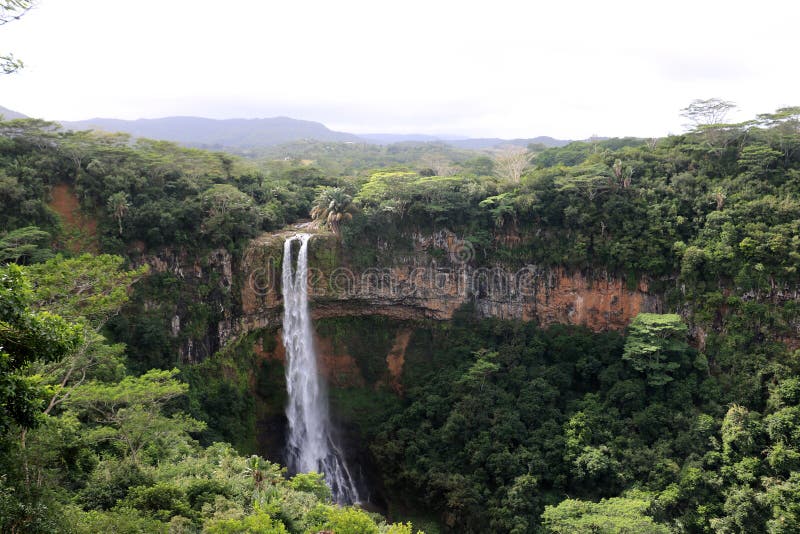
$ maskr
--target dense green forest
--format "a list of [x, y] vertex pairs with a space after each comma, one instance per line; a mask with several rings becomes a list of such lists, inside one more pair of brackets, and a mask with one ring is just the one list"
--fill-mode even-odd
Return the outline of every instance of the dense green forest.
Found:
[[[705, 121], [700, 106], [692, 132], [659, 139], [615, 139], [572, 143], [564, 147], [467, 151], [436, 144], [371, 145], [303, 143], [271, 149], [251, 159], [114, 134], [63, 131], [37, 119], [0, 122], [0, 418], [0, 523], [4, 532], [415, 532], [408, 519], [429, 532], [796, 532], [800, 530], [800, 317], [797, 298], [800, 257], [800, 108], [785, 108], [736, 125]], [[403, 372], [403, 393], [346, 387], [330, 392], [340, 419], [357, 428], [391, 519], [356, 508], [334, 506], [323, 480], [314, 474], [287, 475], [277, 464], [260, 457], [254, 421], [259, 410], [282, 411], [281, 366], [256, 366], [252, 343], [275, 332], [255, 332], [226, 344], [209, 342], [203, 357], [179, 358], [181, 344], [203, 338], [240, 302], [218, 271], [194, 279], [148, 268], [144, 257], [185, 255], [204, 268], [215, 250], [230, 253], [235, 271], [251, 238], [312, 218], [336, 236], [351, 266], [387, 266], [413, 249], [413, 236], [448, 229], [472, 244], [474, 265], [539, 265], [616, 275], [633, 287], [643, 281], [664, 299], [667, 314], [639, 314], [624, 332], [594, 332], [581, 327], [480, 318], [466, 305], [451, 322], [415, 321]], [[360, 366], [381, 365], [371, 355], [393, 326], [380, 318], [345, 317], [320, 321], [319, 330], [362, 336]], [[75, 199], [88, 224], [76, 225], [54, 201], [57, 190]], [[169, 322], [176, 307], [186, 318], [177, 333]]]

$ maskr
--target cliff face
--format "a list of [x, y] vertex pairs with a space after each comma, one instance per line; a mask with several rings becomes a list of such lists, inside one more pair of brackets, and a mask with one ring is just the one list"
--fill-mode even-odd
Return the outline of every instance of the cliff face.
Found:
[[[384, 317], [400, 324], [422, 320], [449, 320], [461, 308], [477, 316], [532, 321], [540, 325], [567, 324], [583, 325], [595, 331], [623, 330], [639, 312], [664, 313], [664, 295], [651, 291], [647, 279], [631, 282], [601, 270], [579, 270], [531, 265], [511, 269], [499, 263], [480, 265], [470, 244], [449, 231], [412, 236], [401, 254], [387, 243], [372, 243], [369, 249], [380, 251], [375, 266], [357, 268], [353, 251], [344, 249], [340, 241], [329, 233], [317, 231], [309, 246], [309, 290], [313, 317], [317, 320], [341, 317]], [[163, 299], [159, 293], [143, 303], [147, 313], [156, 312], [165, 318], [181, 361], [189, 363], [201, 361], [235, 338], [260, 329], [279, 330], [282, 318], [281, 273], [284, 240], [297, 232], [316, 232], [308, 227], [300, 227], [263, 235], [251, 242], [240, 261], [224, 249], [213, 250], [200, 259], [169, 247], [155, 253], [131, 249], [135, 263], [148, 263], [153, 273], [176, 278], [182, 287], [176, 299]], [[329, 377], [332, 383], [354, 384], [363, 382], [346, 353], [337, 353], [323, 334], [317, 340], [323, 363], [330, 368]], [[378, 381], [400, 391], [404, 341], [398, 336], [382, 352], [387, 372]], [[695, 323], [688, 303], [684, 309], [695, 344], [702, 349], [709, 329], [724, 331], [725, 306], [721, 306], [717, 321]], [[796, 290], [779, 288], [772, 295], [741, 295], [743, 301], [769, 302], [775, 305], [799, 299]], [[792, 323], [776, 338], [792, 349], [798, 348], [800, 325]], [[204, 322], [197, 320], [197, 306], [206, 306]]]
[[[403, 388], [402, 378], [406, 349], [413, 334], [413, 322], [420, 320], [447, 320], [467, 304], [477, 316], [534, 321], [543, 326], [560, 323], [582, 325], [596, 331], [624, 329], [638, 312], [662, 312], [664, 299], [649, 291], [647, 281], [640, 281], [631, 289], [623, 279], [598, 271], [570, 272], [562, 268], [544, 268], [533, 264], [513, 271], [500, 265], [477, 267], [471, 245], [452, 233], [443, 231], [432, 235], [414, 235], [411, 253], [378, 258], [382, 266], [356, 269], [338, 240], [329, 234], [319, 233], [311, 239], [309, 247], [309, 292], [313, 317], [322, 327], [315, 340], [320, 359], [320, 368], [333, 387], [387, 387], [401, 395]], [[284, 356], [280, 333], [282, 302], [280, 282], [284, 240], [295, 232], [291, 231], [265, 235], [253, 241], [244, 255], [241, 267], [241, 313], [232, 330], [243, 333], [263, 328], [277, 328], [272, 351], [263, 351], [256, 342], [256, 351], [262, 359], [283, 361]], [[388, 329], [386, 343], [370, 345], [370, 358], [380, 363], [381, 371], [365, 377], [362, 358], [351, 353], [346, 345], [325, 332], [325, 320], [340, 317], [376, 317], [386, 317], [393, 326]], [[353, 340], [364, 333], [343, 332], [335, 337]], [[386, 246], [377, 242], [374, 246], [381, 251]]]
[[[368, 386], [373, 388], [388, 387], [398, 394], [402, 393], [402, 377], [405, 355], [413, 330], [409, 328], [401, 328], [392, 334], [393, 344], [386, 350], [374, 346], [373, 357], [382, 360], [383, 371], [376, 377], [366, 377], [361, 367], [358, 355], [352, 354], [343, 340], [319, 333], [314, 334], [314, 343], [318, 353], [320, 369], [327, 383], [335, 387], [363, 387]], [[265, 350], [263, 338], [255, 341], [254, 351], [260, 360], [285, 362], [285, 350], [282, 340], [282, 331], [279, 330], [275, 335], [274, 343], [270, 343], [272, 350]], [[351, 335], [344, 335], [346, 339]]]
[[[511, 270], [499, 264], [478, 266], [471, 246], [453, 233], [441, 230], [433, 235], [412, 235], [413, 249], [400, 254], [388, 252], [379, 259], [379, 266], [358, 269], [337, 238], [321, 231], [311, 239], [309, 249], [309, 291], [314, 319], [343, 317], [381, 316], [400, 322], [423, 320], [447, 320], [467, 305], [476, 316], [533, 321], [543, 326], [557, 323], [582, 325], [596, 331], [624, 329], [638, 312], [660, 312], [663, 308], [663, 298], [649, 291], [646, 279], [630, 287], [625, 280], [602, 271], [574, 271], [530, 265]], [[165, 317], [180, 361], [190, 363], [201, 361], [233, 339], [258, 329], [279, 329], [282, 317], [281, 272], [284, 239], [298, 231], [314, 231], [303, 227], [265, 235], [252, 241], [239, 262], [225, 249], [212, 250], [200, 259], [178, 249], [164, 248], [154, 253], [134, 244], [129, 252], [135, 264], [149, 263], [153, 275], [164, 277], [179, 288], [171, 299], [160, 293], [148, 296], [143, 303], [144, 311]], [[339, 375], [346, 382], [360, 382], [345, 354], [337, 354], [323, 336], [317, 340], [323, 362], [343, 371], [329, 377], [335, 384]], [[386, 347], [386, 375], [379, 380], [399, 391], [405, 341], [399, 337]], [[388, 244], [375, 243], [375, 250], [388, 250]]]
[[[212, 355], [239, 331], [235, 326], [239, 312], [237, 301], [235, 262], [229, 251], [220, 248], [212, 250], [202, 257], [196, 257], [183, 250], [166, 247], [156, 251], [145, 251], [142, 243], [133, 243], [128, 252], [133, 259], [134, 266], [149, 264], [152, 282], [156, 287], [167, 286], [171, 289], [168, 293], [147, 287], [142, 305], [147, 314], [163, 317], [169, 327], [169, 334], [176, 349], [179, 361], [186, 363], [197, 363]], [[152, 281], [156, 278], [162, 278], [160, 284]]]
[[[312, 313], [315, 318], [361, 315], [380, 315], [401, 320], [429, 319], [447, 320], [463, 305], [473, 305], [477, 316], [534, 321], [544, 326], [556, 323], [583, 325], [596, 331], [624, 329], [637, 312], [662, 312], [663, 298], [649, 292], [646, 279], [630, 288], [623, 279], [598, 271], [569, 272], [562, 268], [549, 268], [531, 265], [514, 270], [498, 265], [476, 267], [472, 246], [449, 232], [444, 231], [431, 235], [413, 237], [414, 251], [396, 258], [383, 266], [357, 269], [349, 263], [337, 240], [326, 234], [317, 235], [310, 241], [309, 278]], [[280, 270], [283, 242], [289, 233], [265, 235], [251, 244], [243, 260], [242, 315], [239, 325], [243, 331], [278, 324], [281, 303]]]

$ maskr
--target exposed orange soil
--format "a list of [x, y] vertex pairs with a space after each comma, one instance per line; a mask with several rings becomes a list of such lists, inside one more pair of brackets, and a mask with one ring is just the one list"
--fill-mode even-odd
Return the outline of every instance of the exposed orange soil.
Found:
[[[318, 336], [315, 332], [314, 341], [317, 351], [320, 370], [330, 384], [339, 387], [364, 386], [365, 381], [353, 356], [342, 350], [335, 347], [331, 339]], [[263, 350], [261, 341], [257, 340], [254, 345], [254, 351], [260, 359], [267, 361], [277, 361], [284, 362], [286, 355], [280, 330], [275, 336], [275, 348], [271, 351]]]
[[97, 253], [99, 249], [97, 238], [97, 221], [81, 213], [79, 201], [72, 188], [66, 184], [59, 184], [52, 187], [49, 207], [55, 211], [61, 218], [64, 229], [66, 248], [72, 253], [89, 252]]
[[400, 330], [390, 351], [386, 358], [387, 367], [389, 372], [390, 384], [395, 393], [402, 394], [403, 389], [402, 380], [402, 374], [406, 350], [412, 334], [412, 330]]

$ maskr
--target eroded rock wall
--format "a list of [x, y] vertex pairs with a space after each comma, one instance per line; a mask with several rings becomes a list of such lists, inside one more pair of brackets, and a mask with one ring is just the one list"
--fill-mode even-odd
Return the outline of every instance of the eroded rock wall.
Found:
[[[466, 305], [478, 316], [534, 321], [543, 326], [554, 324], [583, 325], [595, 331], [623, 330], [638, 312], [662, 312], [664, 299], [649, 290], [647, 280], [640, 280], [632, 287], [623, 279], [603, 271], [573, 271], [529, 265], [512, 270], [499, 264], [478, 266], [470, 245], [451, 232], [444, 231], [429, 235], [413, 235], [413, 251], [380, 258], [381, 267], [355, 267], [336, 237], [320, 232], [309, 243], [309, 291], [313, 318], [319, 320], [341, 317], [386, 317], [397, 327], [390, 331], [391, 340], [372, 356], [383, 361], [383, 369], [377, 376], [365, 377], [358, 357], [323, 332], [318, 332], [315, 341], [320, 358], [320, 368], [333, 387], [388, 387], [400, 395], [403, 390], [402, 379], [406, 349], [413, 333], [413, 322], [423, 320], [447, 320]], [[289, 231], [264, 235], [253, 241], [244, 255], [241, 266], [241, 314], [233, 329], [241, 333], [264, 329], [275, 338], [270, 352], [255, 348], [263, 359], [282, 361], [284, 356], [280, 333], [282, 302], [280, 282], [284, 240], [296, 231]], [[378, 250], [388, 250], [385, 244], [374, 244]]]
[[[394, 264], [360, 269], [352, 265], [336, 239], [328, 234], [320, 234], [311, 240], [309, 278], [312, 313], [315, 318], [367, 315], [381, 315], [401, 320], [429, 319], [446, 320], [465, 305], [472, 305], [477, 316], [534, 321], [544, 326], [557, 323], [583, 325], [595, 331], [624, 329], [638, 312], [662, 312], [664, 299], [649, 291], [647, 280], [640, 280], [630, 288], [626, 280], [603, 271], [574, 271], [530, 265], [512, 270], [500, 264], [478, 266], [469, 244], [450, 232], [443, 231], [429, 236], [414, 235], [414, 252], [397, 258]], [[239, 326], [243, 331], [278, 324], [281, 304], [280, 273], [282, 246], [286, 233], [263, 236], [251, 244], [243, 260], [242, 313]]]
[[[532, 265], [511, 269], [500, 264], [479, 264], [469, 243], [450, 232], [442, 231], [429, 235], [416, 234], [411, 237], [412, 248], [400, 254], [389, 252], [389, 244], [375, 243], [374, 249], [387, 252], [379, 257], [379, 266], [357, 267], [337, 237], [319, 231], [309, 243], [309, 279], [312, 314], [315, 319], [357, 316], [381, 316], [400, 321], [447, 320], [466, 305], [478, 317], [527, 320], [545, 326], [556, 323], [582, 325], [596, 331], [624, 329], [638, 312], [663, 312], [663, 298], [650, 291], [646, 279], [631, 286], [626, 280], [603, 271], [590, 270], [576, 271]], [[145, 250], [142, 244], [133, 244], [128, 252], [136, 264], [149, 264], [153, 274], [171, 277], [181, 289], [171, 298], [156, 293], [143, 303], [146, 312], [165, 316], [165, 326], [177, 346], [179, 362], [199, 363], [235, 338], [260, 329], [278, 330], [282, 319], [281, 270], [284, 239], [305, 227], [264, 235], [252, 241], [239, 261], [225, 249], [212, 250], [198, 258], [177, 249]], [[319, 344], [322, 357], [332, 368], [347, 367], [346, 362], [320, 339]], [[387, 354], [387, 369], [402, 369], [402, 338], [390, 358]], [[399, 371], [384, 378], [394, 389], [400, 389]], [[196, 317], [200, 306], [204, 308], [205, 324]]]
[[176, 290], [169, 294], [155, 293], [144, 300], [143, 307], [146, 313], [159, 315], [167, 318], [169, 334], [177, 346], [177, 359], [183, 363], [197, 363], [212, 355], [242, 330], [239, 326], [240, 309], [238, 303], [239, 292], [235, 289], [237, 272], [233, 257], [230, 252], [222, 248], [212, 250], [200, 257], [190, 254], [186, 250], [164, 247], [156, 251], [146, 251], [142, 242], [132, 243], [128, 253], [133, 260], [134, 266], [149, 265], [151, 275], [171, 276], [172, 282], [167, 285]]

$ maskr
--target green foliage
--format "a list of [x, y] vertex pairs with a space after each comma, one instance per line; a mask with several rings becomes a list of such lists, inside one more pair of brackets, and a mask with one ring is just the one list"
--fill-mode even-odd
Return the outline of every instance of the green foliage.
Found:
[[348, 195], [345, 189], [339, 187], [335, 188], [327, 187], [322, 189], [315, 199], [310, 214], [313, 219], [328, 227], [334, 234], [338, 234], [340, 225], [344, 221], [352, 219], [352, 197]]
[[541, 152], [534, 159], [537, 169], [527, 172], [519, 184], [507, 185], [488, 177], [477, 179], [472, 175], [422, 176], [403, 168], [375, 171], [365, 179], [356, 180], [355, 202], [361, 209], [343, 235], [354, 256], [368, 254], [363, 250], [379, 239], [383, 256], [393, 253], [401, 256], [404, 245], [396, 229], [407, 232], [446, 228], [462, 235], [488, 235], [480, 241], [487, 257], [515, 265], [530, 263], [576, 267], [596, 266], [622, 273], [654, 277], [670, 275], [680, 269], [684, 293], [691, 297], [731, 281], [743, 290], [765, 291], [781, 283], [796, 283], [800, 241], [796, 197], [798, 181], [794, 177], [800, 165], [800, 138], [794, 125], [798, 117], [788, 110], [742, 125], [719, 125], [716, 119], [695, 133], [658, 140], [618, 139], [577, 143]]
[[[680, 531], [725, 530], [759, 532], [782, 517], [768, 507], [770, 488], [786, 483], [797, 466], [800, 432], [795, 411], [800, 391], [792, 374], [759, 391], [769, 397], [764, 414], [737, 404], [727, 409], [723, 398], [736, 398], [721, 379], [709, 374], [708, 361], [695, 359], [685, 341], [686, 327], [677, 316], [641, 316], [625, 339], [558, 327], [543, 332], [530, 325], [484, 320], [417, 329], [406, 351], [404, 382], [407, 393], [398, 415], [389, 416], [370, 446], [381, 467], [389, 493], [412, 508], [437, 511], [447, 532], [534, 532], [543, 524], [552, 531], [666, 532], [673, 527]], [[625, 352], [646, 343], [662, 351], [662, 362], [680, 362], [668, 371], [671, 380], [650, 384], [651, 379], [621, 358]], [[636, 488], [649, 494], [630, 492]]]
[[108, 512], [92, 511], [85, 513], [78, 511], [73, 512], [69, 518], [73, 530], [80, 534], [95, 534], [99, 532], [113, 532], [123, 534], [140, 534], [145, 532], [149, 534], [167, 534], [169, 530], [169, 525], [156, 519], [151, 518], [135, 509], [127, 508], [119, 508]]
[[455, 176], [421, 176], [415, 173], [403, 171], [395, 172], [381, 171], [372, 174], [354, 199], [357, 204], [363, 208], [367, 217], [376, 222], [384, 218], [395, 219], [402, 223], [408, 217], [415, 225], [426, 227], [450, 224], [463, 224], [469, 221], [471, 216], [479, 216], [476, 202], [485, 196], [486, 186], [476, 178]]
[[234, 242], [244, 238], [253, 237], [261, 224], [261, 215], [252, 198], [231, 184], [216, 184], [199, 195], [200, 206], [203, 211], [203, 217], [200, 224], [201, 231], [208, 239], [211, 244], [231, 248]]
[[84, 254], [74, 258], [66, 258], [58, 256], [45, 262], [29, 266], [25, 271], [30, 278], [36, 281], [33, 296], [37, 307], [44, 308], [58, 313], [74, 320], [82, 316], [96, 330], [102, 327], [110, 317], [116, 315], [127, 300], [130, 287], [148, 273], [148, 266], [130, 270], [123, 269], [125, 260], [120, 256]]
[[[381, 169], [394, 169], [398, 167], [429, 168], [442, 161], [447, 166], [462, 165], [469, 168], [467, 161], [474, 156], [474, 152], [457, 150], [443, 143], [416, 143], [412, 142], [383, 145], [364, 143], [339, 143], [303, 140], [276, 147], [269, 147], [246, 154], [250, 156], [255, 152], [261, 168], [270, 173], [279, 172], [286, 167], [311, 162], [328, 177], [341, 177], [358, 175], [366, 171]], [[487, 175], [492, 173], [474, 172]], [[320, 185], [337, 185], [332, 183]]]
[[130, 488], [123, 506], [127, 505], [146, 513], [163, 521], [167, 521], [176, 515], [189, 515], [189, 506], [184, 493], [180, 488], [168, 483], [161, 482], [151, 486], [136, 486]]
[[787, 534], [800, 529], [800, 474], [796, 471], [790, 474], [787, 480], [774, 481], [768, 486], [763, 503], [772, 508], [772, 516], [766, 523], [768, 532], [776, 534]]
[[469, 173], [479, 176], [492, 176], [494, 172], [494, 162], [489, 156], [477, 156], [462, 163], [463, 168]]
[[110, 214], [117, 220], [119, 227], [119, 235], [123, 234], [122, 222], [130, 207], [129, 197], [126, 192], [121, 191], [116, 193], [115, 193], [108, 198], [107, 205]]
[[347, 508], [331, 507], [328, 511], [325, 523], [321, 530], [328, 530], [340, 534], [379, 534], [379, 529], [372, 518], [364, 511], [354, 508]]
[[68, 319], [81, 323], [84, 341], [60, 361], [34, 365], [35, 371], [42, 375], [44, 381], [50, 388], [50, 398], [45, 411], [46, 415], [69, 397], [73, 388], [89, 379], [107, 379], [121, 376], [124, 371], [122, 354], [126, 348], [122, 344], [109, 345], [100, 333], [110, 318], [116, 315], [127, 301], [131, 286], [147, 273], [147, 266], [128, 271], [123, 269], [123, 258], [117, 256], [84, 254], [78, 257], [66, 259], [59, 255], [46, 262], [25, 267], [26, 274], [36, 282], [33, 292], [33, 302], [36, 307], [56, 312]]
[[675, 314], [660, 314], [640, 313], [632, 321], [629, 326], [629, 331], [623, 354], [623, 359], [629, 361], [636, 370], [644, 373], [648, 383], [653, 386], [662, 386], [673, 380], [672, 373], [680, 367], [680, 357], [688, 348], [686, 341], [687, 326], [683, 322], [680, 316]]
[[761, 424], [759, 415], [751, 412], [742, 406], [732, 405], [726, 414], [722, 424], [721, 432], [723, 457], [731, 463], [739, 460], [746, 456], [757, 454], [760, 449]]
[[290, 482], [290, 487], [295, 490], [310, 493], [322, 501], [331, 499], [331, 491], [324, 481], [324, 474], [316, 473], [299, 473], [292, 478]]
[[[59, 132], [57, 125], [34, 119], [0, 122], [0, 225], [4, 233], [33, 226], [55, 238], [63, 237], [57, 215], [48, 207], [51, 185], [70, 184], [80, 202], [81, 212], [97, 222], [100, 241], [106, 251], [123, 252], [132, 240], [149, 247], [179, 246], [195, 251], [222, 246], [237, 249], [261, 230], [278, 228], [308, 214], [317, 187], [330, 184], [317, 170], [294, 164], [271, 170], [268, 177], [256, 170], [253, 165], [231, 156], [180, 147], [172, 143], [142, 139], [132, 142], [128, 135], [99, 132]], [[39, 237], [28, 233], [22, 243], [29, 248], [6, 249], [7, 254], [25, 259], [37, 250], [30, 248]], [[15, 235], [10, 239], [19, 243], [21, 236]]]
[[[231, 443], [242, 453], [256, 453], [256, 406], [249, 372], [257, 364], [252, 349], [256, 335], [250, 335], [227, 347], [226, 353], [219, 353], [197, 365], [187, 366], [180, 374], [190, 387], [182, 407], [195, 418], [208, 422], [208, 426], [197, 436], [201, 443], [208, 444], [218, 441]], [[285, 380], [283, 368], [279, 365], [270, 366], [268, 361], [261, 365], [255, 392], [266, 397], [270, 406], [276, 406], [282, 411], [285, 401]], [[270, 381], [262, 388], [262, 378]]]
[[[79, 381], [44, 421], [48, 424], [28, 434], [22, 448], [7, 458], [0, 455], [4, 466], [14, 465], [21, 458], [23, 467], [9, 470], [15, 477], [11, 486], [0, 485], [0, 503], [3, 529], [23, 527], [30, 532], [72, 531], [88, 532], [112, 530], [124, 532], [290, 532], [282, 517], [298, 532], [328, 524], [345, 532], [410, 532], [411, 525], [388, 525], [361, 511], [330, 506], [330, 491], [319, 474], [302, 474], [286, 481], [283, 469], [258, 457], [243, 458], [226, 445], [216, 444], [202, 450], [187, 433], [202, 430], [203, 425], [175, 410], [175, 401], [185, 395], [189, 386], [176, 380], [178, 371], [152, 370], [141, 375]], [[104, 278], [91, 285], [94, 275], [91, 267], [109, 259], [84, 257], [73, 264], [74, 280], [57, 263], [44, 267], [38, 303], [41, 307], [58, 306], [85, 325], [92, 324], [89, 318], [79, 315], [83, 309], [100, 324], [105, 311], [118, 307], [123, 298], [112, 298], [114, 284]], [[32, 295], [27, 290], [8, 294], [23, 305]], [[123, 273], [117, 284], [129, 284], [131, 273]], [[20, 270], [14, 265], [6, 270], [22, 280]], [[112, 263], [111, 278], [119, 275], [118, 264]], [[32, 460], [36, 451], [46, 454], [40, 461]], [[59, 496], [49, 502], [42, 495]], [[91, 287], [75, 292], [86, 283]], [[31, 474], [38, 478], [31, 484]], [[69, 499], [83, 508], [76, 508]]]
[[84, 488], [78, 494], [78, 501], [86, 510], [110, 510], [122, 499], [128, 494], [131, 487], [146, 487], [154, 482], [152, 475], [144, 471], [138, 466], [128, 461], [121, 461], [110, 459], [100, 463], [92, 473]]
[[[3, 530], [58, 531], [65, 520], [77, 532], [124, 531], [317, 531], [324, 528], [409, 532], [408, 525], [381, 525], [363, 511], [332, 508], [320, 480], [308, 475], [285, 481], [278, 466], [210, 443], [221, 438], [248, 452], [256, 449], [254, 388], [276, 414], [283, 406], [280, 365], [266, 362], [255, 375], [251, 337], [183, 372], [189, 390], [171, 369], [178, 346], [196, 340], [198, 361], [220, 350], [214, 336], [223, 311], [236, 309], [238, 280], [224, 290], [213, 273], [194, 284], [173, 265], [134, 286], [144, 271], [123, 269], [124, 260], [108, 256], [47, 259], [47, 244], [65, 237], [47, 197], [53, 184], [69, 184], [77, 193], [82, 213], [97, 220], [101, 246], [141, 262], [141, 253], [194, 260], [208, 272], [208, 248], [227, 247], [235, 267], [248, 238], [305, 218], [312, 209], [326, 220], [353, 218], [341, 228], [343, 248], [320, 259], [326, 265], [381, 266], [415, 253], [420, 235], [450, 230], [471, 244], [470, 264], [555, 266], [625, 278], [631, 291], [641, 283], [666, 296], [665, 309], [685, 312], [697, 350], [687, 347], [687, 327], [676, 315], [639, 315], [626, 337], [555, 327], [543, 332], [530, 325], [490, 321], [418, 326], [405, 354], [402, 397], [351, 386], [332, 391], [332, 409], [368, 439], [389, 498], [398, 507], [438, 515], [446, 531], [534, 533], [539, 528], [606, 531], [797, 532], [800, 453], [798, 362], [780, 341], [796, 338], [798, 308], [790, 296], [800, 282], [800, 139], [797, 108], [786, 108], [739, 125], [723, 123], [726, 101], [698, 101], [685, 110], [696, 127], [691, 133], [647, 142], [636, 139], [592, 140], [538, 153], [518, 183], [494, 179], [495, 161], [433, 145], [356, 146], [307, 142], [272, 150], [258, 163], [158, 142], [100, 133], [60, 133], [53, 124], [29, 120], [0, 122], [0, 262], [22, 261], [35, 287], [27, 289], [14, 265], [2, 271], [0, 295], [4, 432], [1, 448], [0, 516]], [[353, 355], [366, 382], [378, 383], [386, 371], [383, 359], [397, 328], [376, 320], [361, 325], [341, 319], [319, 326]], [[450, 260], [438, 243], [429, 255], [442, 265]], [[171, 336], [169, 319], [179, 313], [182, 331]], [[107, 344], [100, 330], [129, 345]]]
[[81, 328], [60, 317], [47, 311], [34, 312], [30, 307], [32, 296], [29, 284], [23, 274], [23, 270], [14, 264], [0, 269], [0, 408], [0, 435], [8, 431], [13, 423], [27, 428], [35, 426], [41, 410], [43, 391], [40, 387], [41, 377], [25, 375], [27, 368], [36, 361], [50, 362], [57, 361], [76, 348], [82, 341]]
[[68, 527], [48, 509], [48, 503], [43, 499], [31, 501], [20, 498], [21, 489], [7, 483], [7, 476], [5, 473], [0, 479], [0, 531], [5, 532], [22, 532], [34, 534], [48, 534]]
[[55, 124], [37, 120], [19, 119], [10, 121], [0, 121], [0, 227], [3, 233], [34, 227], [55, 237], [60, 229], [57, 217], [46, 205], [49, 188], [61, 173], [60, 164], [52, 149]]
[[619, 534], [668, 534], [671, 530], [665, 525], [656, 523], [647, 513], [650, 503], [647, 499], [638, 496], [604, 499], [597, 503], [570, 499], [564, 500], [556, 506], [547, 506], [543, 514], [543, 524], [546, 532], [557, 534], [586, 533]]
[[15, 263], [19, 264], [34, 263], [48, 259], [52, 254], [50, 250], [48, 241], [50, 237], [49, 233], [41, 230], [35, 226], [27, 226], [15, 230], [0, 232], [0, 264], [5, 263]]
[[477, 359], [457, 383], [469, 387], [478, 387], [482, 390], [487, 378], [499, 370], [500, 366], [492, 361], [497, 358], [498, 352], [491, 352], [481, 349], [475, 353]]
[[[619, 417], [619, 405], [612, 400], [586, 394], [588, 383], [597, 384], [603, 368], [617, 366], [616, 373], [604, 392], [617, 380], [634, 378], [618, 363], [622, 352], [621, 339], [615, 335], [594, 336], [582, 330], [555, 329], [545, 332], [525, 324], [482, 321], [433, 328], [429, 338], [419, 331], [410, 342], [406, 354], [404, 381], [408, 394], [399, 414], [389, 418], [372, 443], [372, 449], [384, 473], [384, 481], [392, 492], [404, 496], [410, 505], [438, 511], [449, 530], [467, 532], [529, 532], [535, 528], [545, 503], [561, 492], [595, 495], [616, 492], [625, 479], [638, 477], [632, 471], [649, 469], [624, 463], [622, 458], [645, 446], [632, 417]], [[625, 446], [613, 440], [620, 435], [630, 436]]]
[[86, 437], [93, 442], [109, 441], [118, 443], [123, 449], [125, 455], [136, 465], [140, 460], [140, 453], [146, 446], [174, 448], [186, 439], [186, 433], [201, 431], [206, 425], [181, 413], [176, 413], [168, 417], [162, 414], [162, 409], [167, 402], [186, 393], [188, 385], [175, 379], [179, 371], [175, 368], [171, 371], [152, 370], [139, 377], [126, 377], [117, 383], [90, 382], [75, 388], [67, 402], [69, 406], [82, 412], [97, 423]]
[[281, 522], [270, 517], [268, 513], [259, 510], [241, 520], [227, 519], [213, 521], [205, 528], [204, 532], [211, 534], [287, 534], [289, 532]]

